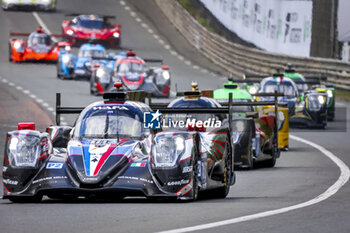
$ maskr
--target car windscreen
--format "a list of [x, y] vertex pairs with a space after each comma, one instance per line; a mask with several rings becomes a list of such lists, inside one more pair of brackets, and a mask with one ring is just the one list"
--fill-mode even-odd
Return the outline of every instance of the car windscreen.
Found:
[[101, 58], [106, 57], [106, 52], [102, 50], [80, 50], [79, 52], [79, 56], [82, 57], [97, 57]]
[[41, 45], [51, 45], [52, 43], [51, 39], [48, 35], [44, 34], [38, 34], [34, 33], [36, 34], [32, 34], [29, 36], [28, 43], [30, 46]]
[[273, 93], [276, 91], [283, 94], [288, 97], [295, 97], [296, 95], [296, 91], [292, 83], [288, 82], [276, 83], [278, 82], [270, 81], [272, 82], [268, 82], [263, 86], [262, 91], [264, 93]]
[[140, 139], [142, 135], [142, 121], [141, 116], [134, 112], [129, 110], [111, 109], [102, 108], [102, 109], [91, 110], [87, 112], [85, 116], [76, 124], [76, 128], [74, 136], [81, 138], [125, 138]]
[[103, 28], [104, 24], [103, 20], [80, 20], [77, 22], [77, 26], [81, 27], [90, 28], [99, 29]]
[[130, 72], [135, 73], [139, 73], [144, 72], [145, 69], [143, 64], [134, 62], [124, 62], [120, 64], [119, 64], [117, 68], [117, 72], [122, 73], [126, 73]]

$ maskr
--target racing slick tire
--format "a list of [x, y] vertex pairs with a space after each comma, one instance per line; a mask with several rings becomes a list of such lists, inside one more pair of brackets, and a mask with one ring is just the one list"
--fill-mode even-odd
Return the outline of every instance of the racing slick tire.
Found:
[[228, 195], [230, 188], [230, 182], [233, 174], [233, 170], [232, 153], [230, 148], [231, 148], [229, 143], [227, 143], [226, 147], [224, 147], [229, 149], [225, 149], [225, 168], [223, 180], [224, 182], [224, 186], [222, 187], [213, 189], [209, 191], [209, 196], [212, 198], [226, 198], [227, 194]]
[[57, 69], [57, 77], [58, 79], [62, 79], [62, 75], [60, 71], [60, 65], [58, 65], [62, 62], [59, 60], [58, 59], [56, 67]]
[[250, 139], [249, 147], [248, 158], [248, 164], [246, 168], [247, 169], [249, 170], [254, 168], [254, 164], [253, 153], [252, 143], [252, 139]]
[[193, 163], [192, 176], [193, 184], [192, 188], [193, 192], [192, 197], [190, 200], [190, 201], [194, 201], [197, 200], [198, 196], [199, 188], [199, 177], [198, 160], [199, 154], [198, 145], [196, 146], [195, 157]]
[[13, 62], [12, 55], [12, 49], [10, 43], [9, 46], [9, 58], [8, 56], [9, 62]]
[[91, 75], [90, 82], [90, 94], [93, 95], [97, 96], [99, 94], [97, 89], [94, 84], [94, 77], [95, 76]]

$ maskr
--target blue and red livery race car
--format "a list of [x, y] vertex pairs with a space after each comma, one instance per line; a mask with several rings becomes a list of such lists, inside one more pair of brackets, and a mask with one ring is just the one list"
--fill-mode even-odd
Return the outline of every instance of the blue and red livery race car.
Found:
[[[51, 36], [45, 33], [40, 26], [35, 32], [29, 33], [10, 33], [9, 46], [9, 61], [14, 62], [33, 61], [56, 62], [60, 53], [68, 53], [72, 50], [69, 42], [60, 42], [56, 43], [52, 41]], [[22, 37], [28, 37], [27, 41], [18, 38], [14, 38], [13, 36]], [[51, 35], [54, 36], [61, 36], [59, 35]]]
[[94, 40], [97, 43], [108, 45], [113, 48], [120, 47], [121, 43], [121, 24], [113, 24], [108, 20], [116, 18], [114, 16], [110, 16], [88, 15], [71, 14], [67, 16], [76, 16], [71, 20], [64, 20], [62, 23], [62, 32], [67, 39], [73, 44], [80, 45], [90, 40]]
[[[147, 113], [152, 118], [157, 119], [160, 113], [182, 113], [197, 112], [193, 109], [171, 108], [163, 108], [154, 113], [149, 106], [141, 102], [127, 100], [127, 93], [123, 92], [104, 93], [104, 100], [93, 103], [85, 108], [77, 108], [56, 106], [58, 120], [61, 113], [75, 113], [80, 112], [74, 127], [64, 126], [50, 126], [46, 132], [40, 132], [34, 129], [34, 124], [19, 124], [19, 129], [7, 133], [3, 172], [4, 198], [15, 202], [38, 201], [45, 195], [51, 198], [77, 198], [81, 196], [91, 198], [122, 198], [126, 196], [145, 196], [149, 198], [172, 198], [184, 200], [196, 200], [199, 191], [213, 189], [215, 195], [222, 198], [227, 195], [231, 181], [227, 175], [231, 175], [233, 165], [232, 161], [231, 144], [228, 133], [228, 128], [223, 127], [204, 134], [194, 130], [177, 130], [161, 131], [161, 129], [149, 129], [144, 125]], [[213, 151], [218, 155], [214, 163], [208, 164], [202, 159], [206, 156], [212, 156]], [[201, 143], [205, 143], [207, 151], [202, 151]], [[228, 113], [228, 108], [221, 109], [221, 113]], [[213, 146], [215, 140], [221, 145]], [[61, 103], [59, 97], [57, 103]]]

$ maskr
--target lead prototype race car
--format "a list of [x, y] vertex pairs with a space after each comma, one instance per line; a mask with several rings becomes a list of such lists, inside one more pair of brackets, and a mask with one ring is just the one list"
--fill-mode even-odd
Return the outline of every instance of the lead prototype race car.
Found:
[[[175, 108], [165, 108], [153, 113], [148, 105], [141, 102], [128, 100], [125, 92], [104, 93], [104, 100], [96, 102], [84, 108], [60, 107], [60, 97], [57, 102], [57, 115], [58, 122], [61, 113], [80, 113], [73, 127], [56, 125], [48, 127], [47, 132], [40, 132], [36, 130], [34, 124], [19, 124], [19, 129], [7, 133], [4, 159], [3, 178], [4, 193], [3, 198], [16, 202], [39, 201], [45, 195], [51, 198], [76, 198], [81, 197], [94, 198], [105, 197], [118, 199], [127, 196], [145, 196], [149, 198], [173, 198], [183, 200], [196, 200], [199, 191], [210, 190], [215, 190], [216, 197], [226, 197], [230, 185], [234, 179], [230, 141], [227, 127], [218, 128], [211, 133], [202, 134], [195, 130], [173, 130], [163, 131], [159, 129], [147, 128], [144, 120], [148, 119], [150, 123], [160, 126], [160, 112], [167, 113], [188, 113], [197, 111], [192, 109]], [[203, 153], [209, 157], [211, 154], [201, 150], [201, 144], [213, 140], [220, 140], [220, 145], [216, 149], [206, 144], [208, 151], [216, 151], [219, 156], [213, 164], [207, 167], [202, 161]], [[228, 113], [228, 109], [219, 109], [223, 113]], [[213, 110], [207, 108], [204, 112]]]

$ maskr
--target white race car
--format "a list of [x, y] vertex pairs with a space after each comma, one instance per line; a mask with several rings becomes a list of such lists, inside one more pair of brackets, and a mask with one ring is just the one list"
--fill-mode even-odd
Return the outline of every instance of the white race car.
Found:
[[51, 11], [55, 11], [56, 7], [57, 0], [2, 0], [2, 6], [3, 10], [36, 10]]

